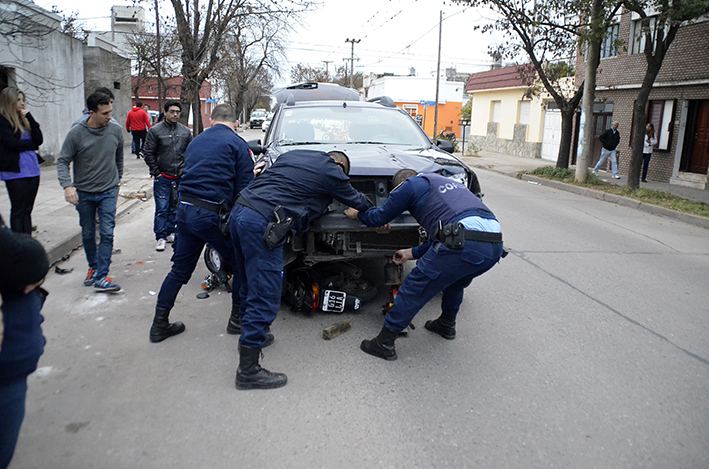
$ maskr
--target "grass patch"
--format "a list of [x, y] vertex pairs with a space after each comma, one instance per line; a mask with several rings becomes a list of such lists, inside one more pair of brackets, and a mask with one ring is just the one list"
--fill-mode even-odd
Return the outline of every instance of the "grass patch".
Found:
[[[709, 218], [709, 207], [706, 203], [693, 201], [672, 195], [667, 192], [641, 188], [633, 190], [626, 186], [619, 186], [607, 183], [590, 172], [586, 183], [575, 182], [575, 171], [570, 169], [558, 168], [546, 166], [535, 169], [530, 174], [539, 177], [610, 193], [617, 195], [634, 199], [638, 201], [671, 209], [690, 214]], [[526, 172], [520, 172], [520, 176]]]

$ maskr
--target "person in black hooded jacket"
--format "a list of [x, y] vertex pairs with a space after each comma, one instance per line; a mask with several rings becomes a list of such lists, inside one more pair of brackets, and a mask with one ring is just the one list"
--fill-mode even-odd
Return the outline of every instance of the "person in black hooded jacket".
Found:
[[13, 87], [7, 87], [0, 94], [0, 180], [4, 180], [7, 188], [11, 203], [10, 225], [13, 231], [22, 233], [31, 234], [32, 230], [31, 214], [39, 187], [40, 173], [40, 159], [36, 152], [44, 140], [39, 125], [25, 108], [24, 93]]

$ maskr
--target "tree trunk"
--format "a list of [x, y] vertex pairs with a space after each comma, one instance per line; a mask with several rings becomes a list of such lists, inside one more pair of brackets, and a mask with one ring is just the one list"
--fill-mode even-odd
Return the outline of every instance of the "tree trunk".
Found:
[[[634, 190], [639, 188], [641, 168], [643, 157], [643, 145], [646, 133], [645, 128], [647, 120], [646, 112], [648, 99], [650, 93], [655, 79], [660, 70], [661, 62], [661, 58], [659, 66], [655, 60], [651, 60], [648, 65], [644, 79], [634, 105], [634, 116], [633, 121], [634, 133], [632, 141], [632, 150], [627, 186]], [[660, 129], [655, 129], [657, 135]]]
[[603, 0], [593, 0], [591, 15], [591, 23], [592, 33], [588, 42], [587, 61], [585, 75], [583, 103], [582, 107], [585, 117], [582, 152], [577, 160], [576, 165], [575, 180], [579, 182], [586, 182], [588, 174], [588, 163], [591, 159], [590, 157], [594, 135], [593, 109], [595, 97], [595, 91], [597, 75], [597, 70], [600, 60], [600, 44], [603, 38], [603, 32], [602, 28], [604, 21]]
[[565, 169], [569, 167], [570, 155], [572, 143], [573, 129], [573, 124], [574, 108], [566, 107], [561, 110], [562, 121], [561, 126], [561, 134], [558, 158], [557, 159], [556, 167]]

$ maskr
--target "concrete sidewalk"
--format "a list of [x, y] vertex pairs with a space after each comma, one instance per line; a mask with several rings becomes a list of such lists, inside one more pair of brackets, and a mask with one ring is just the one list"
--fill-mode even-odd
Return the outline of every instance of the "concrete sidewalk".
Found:
[[[44, 246], [48, 253], [51, 263], [56, 263], [82, 244], [77, 209], [64, 200], [63, 191], [58, 183], [55, 165], [42, 168], [41, 182], [33, 213], [33, 224], [37, 226], [37, 231], [33, 234]], [[152, 198], [152, 180], [149, 176], [147, 164], [130, 153], [130, 146], [127, 145], [122, 184], [120, 189], [117, 208], [117, 220], [128, 213], [137, 205], [145, 203]], [[490, 170], [514, 177], [521, 171], [530, 171], [542, 166], [554, 166], [554, 162], [543, 160], [511, 156], [488, 152], [480, 152], [479, 156], [462, 158], [470, 167]], [[696, 217], [671, 210], [645, 204], [621, 197], [605, 195], [601, 192], [525, 175], [525, 179], [537, 181], [542, 184], [588, 196], [623, 204], [709, 228], [709, 219], [702, 217]], [[652, 181], [646, 184], [642, 182], [641, 187], [667, 192], [680, 197], [709, 204], [709, 191], [694, 189]], [[0, 187], [0, 211], [5, 221], [9, 223], [10, 203], [7, 191]], [[601, 178], [612, 184], [624, 185], [626, 181], [625, 175], [618, 180], [612, 179], [610, 173], [600, 172]], [[152, 230], [152, 226], [146, 226], [145, 230]]]
[[[47, 251], [51, 264], [56, 263], [82, 244], [78, 213], [75, 207], [65, 201], [63, 191], [58, 181], [56, 166], [41, 167], [40, 186], [32, 215], [33, 224], [37, 229], [32, 236], [40, 241]], [[153, 186], [147, 166], [143, 159], [138, 159], [130, 153], [130, 144], [125, 147], [124, 173], [119, 192], [116, 216], [117, 220], [129, 213], [136, 205], [144, 203], [152, 197]], [[9, 225], [11, 203], [6, 190], [3, 186], [0, 190], [0, 212], [5, 222]], [[151, 225], [145, 229], [153, 230]]]

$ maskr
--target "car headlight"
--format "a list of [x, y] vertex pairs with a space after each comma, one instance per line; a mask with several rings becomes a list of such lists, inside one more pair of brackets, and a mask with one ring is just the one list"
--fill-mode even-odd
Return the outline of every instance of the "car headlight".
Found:
[[448, 178], [453, 180], [465, 186], [466, 187], [468, 187], [468, 176], [467, 174], [464, 170], [463, 172], [452, 174], [447, 176]]

